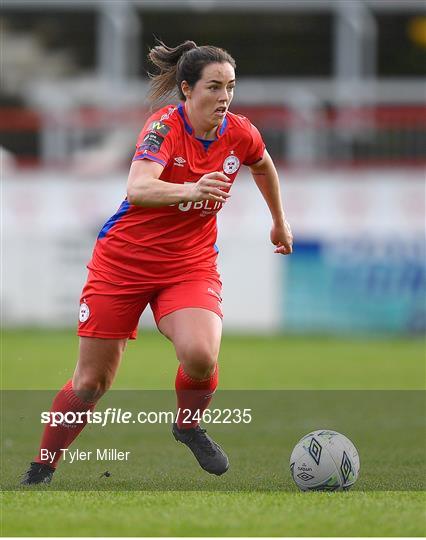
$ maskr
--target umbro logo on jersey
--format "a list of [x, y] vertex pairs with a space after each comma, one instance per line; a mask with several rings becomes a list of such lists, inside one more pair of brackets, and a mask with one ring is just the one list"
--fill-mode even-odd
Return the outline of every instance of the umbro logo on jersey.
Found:
[[186, 161], [183, 157], [179, 156], [174, 158], [174, 165], [178, 166], [183, 167], [186, 162]]

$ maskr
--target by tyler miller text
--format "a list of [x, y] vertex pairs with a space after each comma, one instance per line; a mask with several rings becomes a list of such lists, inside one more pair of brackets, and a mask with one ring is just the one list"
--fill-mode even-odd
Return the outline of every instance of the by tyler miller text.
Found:
[[[128, 461], [131, 452], [119, 450], [115, 448], [101, 448], [103, 449], [89, 450], [84, 451], [79, 449], [60, 449], [63, 454], [63, 460], [71, 464], [75, 462], [84, 461], [89, 461], [93, 460], [98, 461]], [[56, 457], [57, 452], [51, 452], [47, 449], [40, 449], [40, 457], [43, 462], [50, 464], [54, 462]]]

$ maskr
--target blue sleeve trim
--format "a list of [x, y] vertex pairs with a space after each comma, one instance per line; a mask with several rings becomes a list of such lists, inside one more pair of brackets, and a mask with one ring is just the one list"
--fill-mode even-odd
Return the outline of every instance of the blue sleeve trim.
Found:
[[144, 159], [148, 159], [156, 162], [164, 166], [165, 167], [166, 166], [166, 162], [163, 160], [150, 154], [145, 154], [138, 156], [134, 157], [132, 161], [135, 161]]

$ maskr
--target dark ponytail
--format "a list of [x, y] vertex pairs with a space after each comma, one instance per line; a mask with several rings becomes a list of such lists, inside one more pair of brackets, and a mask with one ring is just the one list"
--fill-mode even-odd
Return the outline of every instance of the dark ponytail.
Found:
[[185, 101], [185, 97], [181, 89], [181, 85], [182, 81], [187, 81], [191, 89], [201, 77], [203, 68], [207, 65], [213, 63], [229, 63], [236, 69], [236, 62], [228, 52], [220, 48], [208, 45], [199, 47], [192, 41], [186, 41], [174, 48], [169, 47], [159, 40], [157, 40], [158, 44], [150, 50], [148, 57], [151, 63], [155, 65], [159, 72], [158, 74], [150, 74], [151, 82], [151, 87], [148, 97], [151, 102], [155, 103], [178, 92], [180, 98]]

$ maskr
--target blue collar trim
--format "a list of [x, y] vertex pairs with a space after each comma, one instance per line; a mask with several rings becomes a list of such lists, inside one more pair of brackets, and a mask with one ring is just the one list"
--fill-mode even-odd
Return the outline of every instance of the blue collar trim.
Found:
[[219, 131], [219, 135], [222, 136], [227, 126], [228, 122], [226, 115], [222, 123]]
[[[193, 129], [189, 124], [186, 118], [184, 110], [184, 106], [181, 102], [178, 106], [178, 111], [184, 123], [186, 131], [191, 135], [193, 134]], [[220, 127], [218, 134], [221, 137], [227, 128], [228, 122], [226, 115]]]
[[178, 111], [183, 120], [185, 127], [186, 131], [190, 134], [194, 133], [193, 132], [193, 130], [191, 127], [188, 123], [186, 119], [184, 111], [183, 106], [184, 105], [180, 104], [178, 106]]

